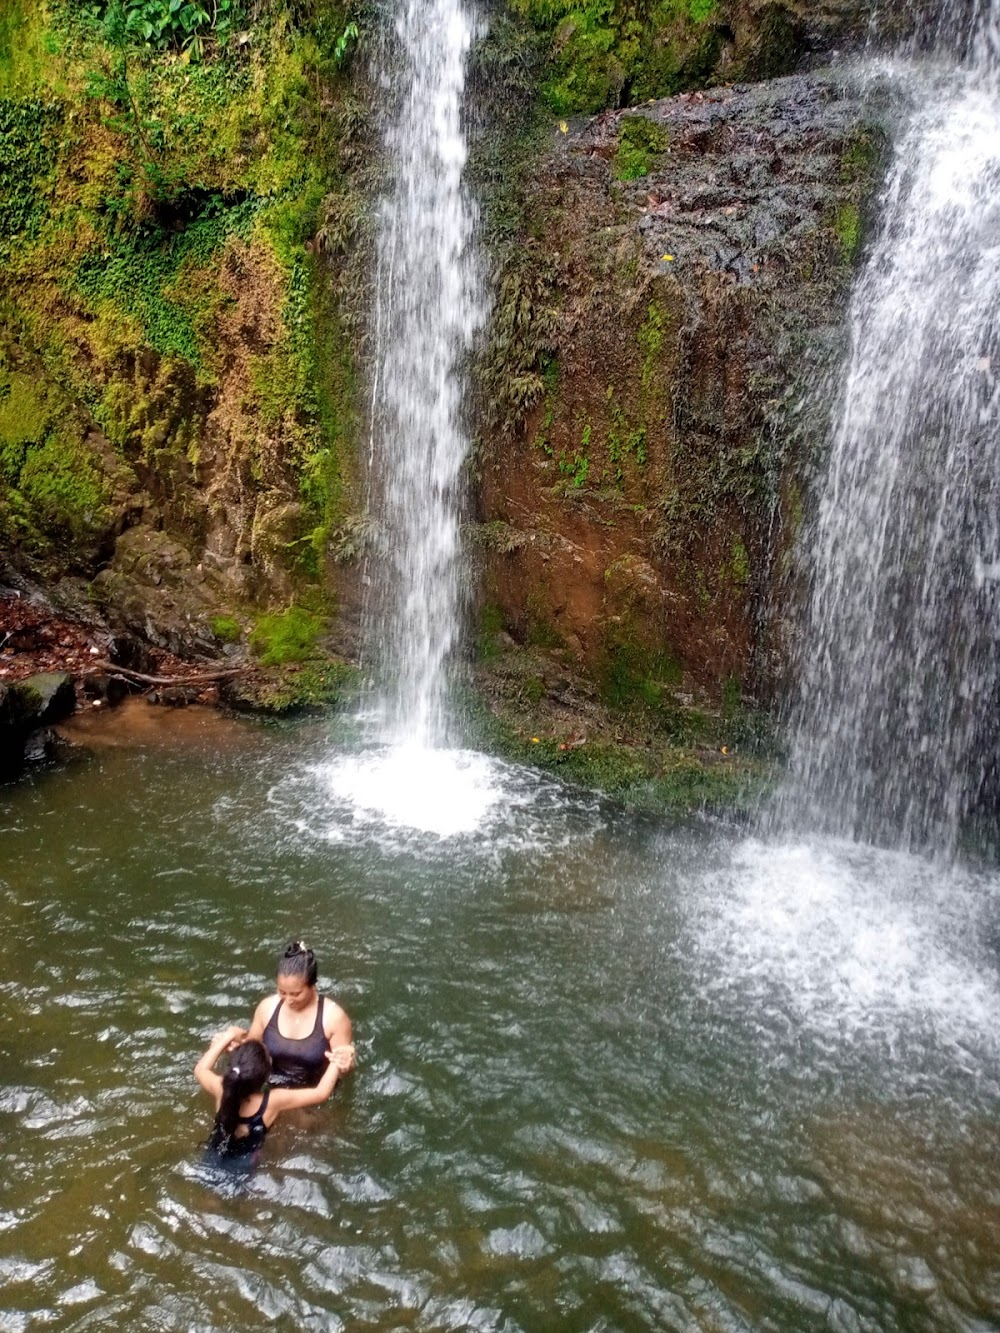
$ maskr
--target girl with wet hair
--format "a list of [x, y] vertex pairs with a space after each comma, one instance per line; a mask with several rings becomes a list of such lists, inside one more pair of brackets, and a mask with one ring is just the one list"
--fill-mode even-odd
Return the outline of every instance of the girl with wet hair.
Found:
[[276, 1088], [318, 1088], [329, 1063], [334, 1065], [342, 1076], [356, 1067], [351, 1021], [341, 1006], [317, 991], [318, 967], [314, 952], [301, 939], [290, 943], [278, 961], [275, 993], [262, 1001], [257, 1008], [247, 1036], [264, 1044], [272, 1060], [271, 1087]]
[[[203, 1089], [215, 1098], [217, 1116], [206, 1147], [221, 1157], [241, 1157], [253, 1155], [261, 1148], [268, 1130], [281, 1112], [318, 1104], [330, 1095], [340, 1074], [338, 1064], [330, 1059], [316, 1087], [300, 1089], [271, 1088], [268, 1082], [272, 1066], [271, 1057], [262, 1042], [245, 1038], [245, 1030], [232, 1025], [217, 1034], [194, 1068], [195, 1077]], [[229, 1065], [223, 1076], [216, 1072], [215, 1065], [226, 1051], [230, 1053]]]

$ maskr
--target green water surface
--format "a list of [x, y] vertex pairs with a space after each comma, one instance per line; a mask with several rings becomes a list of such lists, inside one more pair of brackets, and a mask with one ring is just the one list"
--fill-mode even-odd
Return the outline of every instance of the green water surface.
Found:
[[[707, 822], [671, 827], [498, 768], [503, 797], [483, 829], [446, 839], [385, 827], [331, 800], [323, 775], [335, 744], [324, 732], [272, 732], [215, 722], [178, 743], [112, 747], [0, 791], [3, 1031], [0, 1037], [0, 1329], [980, 1330], [1000, 1327], [1000, 1113], [993, 878], [968, 875], [942, 897], [921, 869], [828, 850], [767, 849]], [[287, 938], [304, 936], [318, 954], [323, 984], [353, 1016], [360, 1068], [325, 1107], [279, 1121], [251, 1178], [217, 1178], [200, 1165], [211, 1112], [190, 1071], [213, 1030], [249, 1018]]]

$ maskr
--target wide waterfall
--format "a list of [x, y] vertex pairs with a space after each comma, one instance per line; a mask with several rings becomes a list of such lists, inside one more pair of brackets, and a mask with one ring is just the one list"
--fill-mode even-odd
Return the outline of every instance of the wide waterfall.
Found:
[[392, 103], [385, 138], [388, 187], [379, 215], [372, 385], [370, 464], [373, 511], [377, 516], [380, 539], [371, 577], [368, 617], [387, 691], [380, 710], [385, 740], [429, 746], [447, 739], [445, 672], [460, 627], [459, 530], [459, 477], [469, 444], [463, 426], [462, 365], [486, 311], [472, 246], [477, 214], [462, 185], [466, 151], [461, 120], [466, 60], [475, 28], [459, 0], [401, 0], [395, 27], [396, 42], [387, 42], [381, 80]]
[[913, 93], [915, 111], [898, 144], [881, 204], [879, 230], [852, 302], [850, 355], [832, 439], [828, 475], [807, 553], [812, 576], [789, 774], [778, 804], [782, 824], [948, 856], [955, 851], [967, 820], [996, 799], [997, 740], [1000, 733], [1000, 243], [1000, 3], [975, 5], [962, 30], [948, 13], [939, 25], [933, 60], [896, 69]]

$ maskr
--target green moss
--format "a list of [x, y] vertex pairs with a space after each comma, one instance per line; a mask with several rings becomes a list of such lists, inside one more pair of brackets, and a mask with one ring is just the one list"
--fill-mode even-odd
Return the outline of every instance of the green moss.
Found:
[[324, 618], [301, 606], [293, 606], [279, 614], [265, 614], [258, 618], [250, 635], [250, 645], [263, 666], [279, 666], [295, 662], [303, 662], [313, 653], [318, 639], [325, 627]]
[[58, 48], [53, 35], [47, 31], [42, 6], [35, 0], [5, 0], [0, 10], [0, 98], [28, 96], [46, 81], [46, 74], [51, 70], [52, 58]]
[[667, 149], [669, 138], [666, 129], [646, 116], [624, 116], [620, 123], [618, 145], [612, 163], [612, 174], [616, 180], [634, 180], [649, 174], [655, 165], [658, 157]]
[[105, 483], [82, 443], [71, 436], [50, 435], [42, 446], [29, 450], [19, 474], [17, 485], [23, 497], [48, 525], [77, 531], [98, 527], [103, 518], [102, 510], [107, 498]]
[[211, 619], [210, 628], [215, 638], [221, 643], [230, 644], [238, 642], [242, 636], [242, 629], [240, 624], [233, 616], [218, 616]]
[[532, 593], [527, 597], [527, 630], [526, 641], [530, 646], [543, 649], [561, 648], [563, 644], [562, 637], [550, 619], [543, 601], [538, 594]]
[[27, 539], [33, 545], [39, 537], [90, 533], [104, 523], [109, 496], [106, 478], [89, 453], [79, 433], [72, 408], [61, 392], [22, 372], [0, 372], [0, 478], [6, 484], [0, 521], [10, 537]]
[[239, 679], [225, 687], [224, 696], [227, 703], [238, 710], [278, 715], [325, 712], [341, 704], [359, 689], [360, 673], [350, 665], [324, 658], [310, 660], [300, 666], [285, 666]]
[[641, 381], [644, 392], [650, 388], [662, 356], [669, 318], [669, 314], [656, 302], [651, 302], [648, 307], [646, 318], [636, 336], [643, 357], [642, 362]]
[[590, 739], [581, 744], [578, 737], [526, 733], [474, 701], [467, 702], [466, 725], [472, 743], [558, 776], [561, 780], [596, 789], [632, 808], [679, 813], [707, 810], [732, 815], [756, 809], [774, 779], [774, 765], [770, 757], [725, 753], [720, 749], [693, 749], [689, 743], [632, 745], [601, 739]]
[[[14, 372], [5, 375], [0, 372], [0, 460], [0, 468], [9, 479], [13, 479], [12, 472], [13, 460], [20, 458], [23, 462], [23, 446], [43, 441], [51, 423], [59, 415], [59, 406], [49, 402], [44, 385], [22, 373]], [[15, 471], [21, 466], [17, 463]]]
[[712, 22], [716, 15], [716, 0], [514, 0], [514, 6], [549, 43], [549, 63], [542, 85], [542, 95], [549, 108], [558, 114], [591, 113], [610, 106], [630, 104], [669, 94], [704, 79], [717, 56], [723, 28]]
[[631, 638], [627, 627], [616, 626], [607, 639], [599, 675], [602, 698], [612, 708], [623, 709], [635, 704], [650, 708], [670, 707], [670, 688], [681, 683], [683, 673], [679, 664], [666, 652], [647, 649]]
[[842, 153], [840, 175], [842, 183], [849, 185], [865, 184], [873, 180], [881, 171], [887, 146], [885, 130], [880, 127], [861, 126], [854, 129], [848, 139]]
[[476, 647], [477, 655], [480, 660], [488, 660], [496, 656], [498, 651], [497, 638], [504, 628], [504, 618], [500, 607], [494, 603], [487, 603], [480, 609], [476, 639]]
[[[345, 164], [353, 148], [342, 71], [357, 34], [343, 8], [305, 1], [247, 7], [221, 0], [177, 42], [178, 8], [157, 0], [78, 4], [73, 0], [11, 0], [0, 17], [0, 131], [0, 262], [6, 261], [0, 304], [0, 347], [31, 348], [40, 384], [63, 386], [83, 442], [96, 424], [135, 473], [131, 480], [167, 527], [197, 534], [205, 525], [202, 467], [227, 471], [246, 501], [232, 517], [250, 527], [258, 489], [301, 497], [303, 517], [294, 540], [265, 554], [308, 581], [324, 575], [329, 537], [343, 517], [358, 423], [353, 349], [359, 333], [342, 309], [343, 283], [311, 249], [332, 190], [356, 218], [363, 200]], [[75, 454], [47, 488], [31, 465], [24, 486], [5, 500], [5, 532], [32, 527], [43, 498], [50, 508], [61, 499], [82, 515], [92, 498]], [[46, 443], [31, 411], [0, 388], [0, 412], [18, 416], [20, 437], [0, 431], [0, 466], [8, 483]], [[264, 313], [248, 340], [260, 350], [250, 385], [246, 386], [244, 341], [231, 320], [242, 279], [260, 288]], [[223, 449], [202, 450], [205, 422], [219, 405]], [[239, 14], [250, 41], [231, 44], [226, 29]], [[236, 538], [250, 548], [253, 535], [245, 529]], [[357, 172], [371, 169], [357, 156]]]
[[856, 256], [862, 237], [861, 217], [857, 205], [851, 202], [845, 202], [838, 206], [834, 221], [834, 230], [840, 245], [842, 258], [845, 264], [851, 264]]
[[738, 536], [733, 536], [730, 551], [730, 560], [723, 570], [721, 580], [738, 589], [743, 589], [748, 585], [750, 577], [750, 565], [749, 556], [742, 539]]

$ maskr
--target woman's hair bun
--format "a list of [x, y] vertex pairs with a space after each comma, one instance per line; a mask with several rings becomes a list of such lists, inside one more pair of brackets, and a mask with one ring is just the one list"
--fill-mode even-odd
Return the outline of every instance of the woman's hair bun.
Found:
[[278, 968], [279, 975], [302, 976], [308, 985], [316, 985], [318, 970], [314, 953], [302, 940], [289, 942], [279, 963]]

